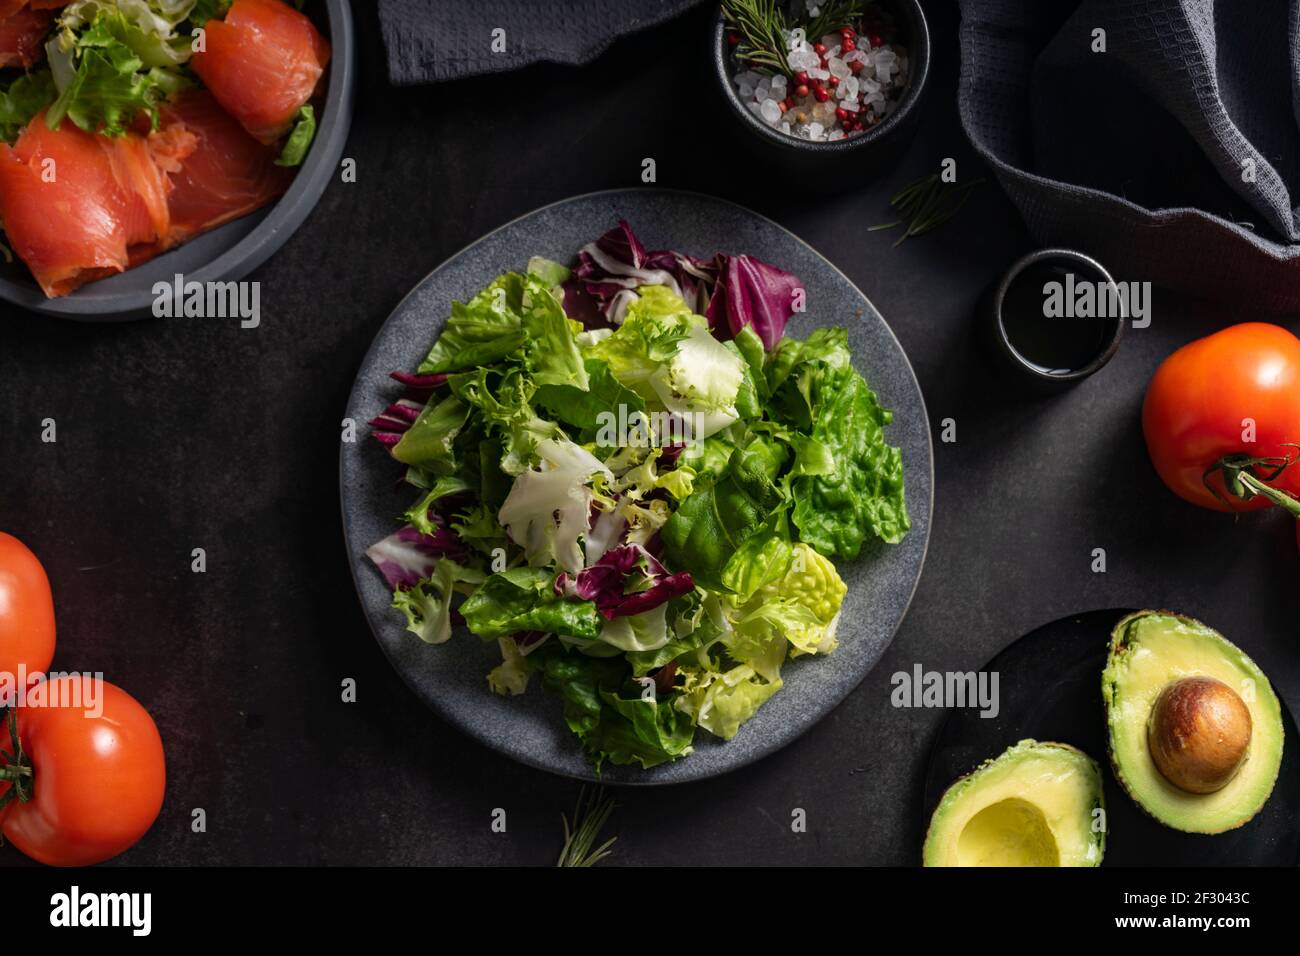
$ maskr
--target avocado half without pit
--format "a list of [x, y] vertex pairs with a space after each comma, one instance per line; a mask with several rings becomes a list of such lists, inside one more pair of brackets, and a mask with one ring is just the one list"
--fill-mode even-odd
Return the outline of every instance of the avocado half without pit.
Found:
[[923, 851], [923, 864], [928, 867], [1009, 867], [1088, 867], [1100, 865], [1104, 852], [1105, 826], [1102, 778], [1096, 762], [1069, 745], [1025, 739], [954, 783], [944, 794], [932, 816]]
[[1138, 805], [1161, 823], [1185, 832], [1216, 833], [1239, 827], [1254, 817], [1270, 796], [1280, 768], [1284, 735], [1279, 702], [1264, 674], [1248, 656], [1214, 630], [1191, 618], [1167, 612], [1143, 611], [1124, 618], [1114, 629], [1102, 681], [1113, 769], [1120, 783]]

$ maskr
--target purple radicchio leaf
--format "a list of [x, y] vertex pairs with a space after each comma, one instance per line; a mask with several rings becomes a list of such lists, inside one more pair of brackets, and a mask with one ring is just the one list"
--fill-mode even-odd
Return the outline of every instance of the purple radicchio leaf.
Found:
[[[607, 321], [615, 325], [619, 324], [635, 294], [633, 290], [642, 285], [658, 285], [665, 286], [689, 301], [700, 298], [696, 288], [697, 274], [707, 272], [705, 263], [669, 252], [647, 253], [625, 220], [620, 220], [617, 226], [583, 247], [578, 256], [578, 265], [571, 280], [596, 302]], [[689, 278], [689, 287], [684, 290], [682, 277]], [[566, 289], [566, 307], [569, 303], [569, 295]]]
[[718, 256], [721, 262], [720, 275], [705, 313], [715, 337], [724, 340], [732, 338], [746, 326], [751, 326], [759, 336], [767, 350], [772, 350], [782, 337], [786, 323], [792, 314], [795, 290], [803, 288], [795, 276], [750, 256], [735, 256]]
[[678, 460], [687, 447], [685, 442], [664, 445], [659, 449], [660, 453], [656, 461], [657, 467], [665, 469], [671, 469], [676, 467]]
[[434, 534], [425, 534], [408, 525], [371, 546], [365, 553], [376, 566], [392, 588], [409, 588], [431, 575], [440, 557], [446, 556], [455, 559], [464, 557], [465, 549], [455, 533], [448, 528], [439, 516], [430, 515], [437, 527]]
[[611, 327], [602, 310], [601, 302], [587, 291], [582, 280], [574, 273], [562, 284], [563, 296], [563, 309], [567, 317], [581, 323], [585, 329], [607, 328]]
[[669, 272], [674, 276], [683, 299], [695, 314], [705, 315], [719, 271], [717, 260], [702, 260], [686, 254], [673, 251], [656, 251], [648, 254], [646, 260], [647, 268]]
[[770, 351], [780, 339], [793, 310], [794, 292], [803, 287], [795, 276], [750, 256], [719, 254], [709, 261], [671, 250], [646, 251], [626, 221], [620, 220], [618, 225], [581, 249], [576, 270], [565, 284], [565, 312], [589, 328], [620, 324], [639, 286], [662, 285], [680, 296], [694, 312], [707, 316], [714, 334], [723, 341], [732, 338], [743, 328], [750, 325]]
[[389, 377], [406, 387], [406, 398], [426, 403], [435, 391], [445, 385], [449, 377], [447, 373], [415, 374], [398, 371], [391, 371]]
[[372, 437], [389, 447], [396, 444], [419, 416], [424, 405], [410, 399], [404, 398], [391, 404], [379, 415], [368, 422], [372, 430]]
[[[661, 562], [640, 545], [626, 544], [607, 550], [596, 563], [572, 575], [563, 572], [556, 580], [555, 587], [559, 595], [593, 601], [606, 619], [635, 615], [650, 610], [671, 599], [691, 591], [694, 586], [690, 573], [685, 571], [670, 574]], [[629, 593], [629, 586], [636, 588]]]
[[625, 220], [619, 220], [617, 225], [595, 240], [594, 245], [601, 253], [627, 265], [635, 270], [643, 267], [646, 257], [646, 250]]

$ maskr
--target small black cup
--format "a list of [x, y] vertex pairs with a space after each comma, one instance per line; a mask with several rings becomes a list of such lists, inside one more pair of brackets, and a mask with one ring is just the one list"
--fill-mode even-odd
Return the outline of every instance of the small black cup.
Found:
[[[1018, 260], [982, 297], [979, 309], [983, 331], [997, 365], [1012, 381], [1041, 393], [1054, 393], [1072, 387], [1101, 369], [1117, 352], [1127, 321], [1126, 301], [1110, 274], [1099, 262], [1080, 252], [1051, 247], [1034, 252]], [[1047, 315], [1049, 293], [1044, 289], [1049, 281], [1060, 284], [1059, 306], [1067, 312], [1074, 311], [1081, 283], [1091, 283], [1094, 290], [1093, 312], [1105, 309], [1107, 315]], [[1103, 289], [1108, 299], [1102, 306]]]

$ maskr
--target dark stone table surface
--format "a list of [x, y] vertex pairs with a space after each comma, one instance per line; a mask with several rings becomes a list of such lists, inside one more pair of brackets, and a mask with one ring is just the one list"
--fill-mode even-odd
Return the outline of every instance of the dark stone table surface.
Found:
[[[374, 10], [357, 2], [361, 80], [347, 156], [357, 160], [357, 183], [334, 183], [306, 224], [254, 278], [262, 283], [262, 326], [244, 331], [235, 320], [149, 320], [123, 325], [68, 324], [10, 310], [0, 320], [0, 525], [37, 550], [53, 579], [60, 628], [56, 668], [102, 670], [155, 714], [169, 757], [166, 805], [153, 830], [119, 862], [135, 864], [548, 864], [560, 849], [560, 815], [577, 797], [577, 784], [520, 766], [469, 741], [428, 712], [388, 666], [357, 606], [342, 545], [337, 490], [339, 428], [351, 381], [371, 337], [402, 295], [443, 258], [516, 215], [572, 194], [639, 183], [642, 158], [656, 158], [659, 185], [713, 192], [765, 213], [806, 239], [849, 275], [885, 315], [913, 360], [936, 435], [936, 501], [928, 561], [911, 610], [886, 656], [854, 694], [796, 744], [750, 767], [706, 783], [618, 793], [616, 861], [626, 864], [909, 864], [919, 860], [924, 759], [943, 712], [892, 708], [890, 674], [920, 664], [931, 670], [974, 670], [1021, 633], [1060, 616], [1096, 607], [1169, 606], [1215, 623], [1249, 650], [1293, 709], [1300, 705], [1300, 642], [1293, 607], [1300, 571], [1294, 539], [1281, 514], [1234, 520], [1183, 504], [1161, 487], [1147, 460], [1138, 423], [1142, 392], [1157, 363], [1175, 347], [1242, 316], [1225, 307], [1158, 296], [1151, 328], [1131, 331], [1115, 361], [1071, 393], [1045, 401], [1004, 394], [974, 348], [971, 314], [980, 290], [1033, 243], [993, 182], [980, 187], [956, 221], [894, 249], [892, 234], [866, 231], [889, 217], [889, 195], [954, 156], [962, 176], [982, 175], [956, 120], [955, 7], [930, 3], [935, 49], [932, 82], [918, 135], [898, 169], [829, 198], [812, 198], [801, 179], [767, 172], [713, 96], [705, 53], [708, 10], [620, 42], [588, 68], [535, 67], [519, 73], [409, 90], [387, 86]], [[937, 441], [941, 419], [956, 419], [957, 442]], [[41, 419], [56, 419], [58, 443], [40, 442]], [[207, 550], [207, 573], [190, 572], [192, 548]], [[1108, 573], [1091, 573], [1091, 551], [1106, 548]], [[343, 679], [357, 680], [357, 703], [340, 701]], [[191, 832], [192, 809], [206, 810], [207, 832]], [[807, 832], [791, 832], [792, 809], [806, 810]], [[507, 810], [507, 832], [492, 832], [493, 808]], [[6, 847], [0, 862], [24, 862]]]

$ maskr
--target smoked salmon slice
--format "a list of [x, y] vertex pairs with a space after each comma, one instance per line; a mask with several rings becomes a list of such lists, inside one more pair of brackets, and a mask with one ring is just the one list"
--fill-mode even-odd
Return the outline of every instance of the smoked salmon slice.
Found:
[[115, 138], [88, 133], [65, 120], [57, 131], [48, 129], [42, 112], [28, 124], [13, 147], [0, 143], [0, 216], [11, 246], [49, 297], [64, 296], [82, 284], [130, 268], [205, 231], [252, 212], [281, 196], [294, 177], [294, 170], [276, 165], [277, 147], [257, 141], [204, 90], [191, 87], [160, 107], [160, 128], [152, 132], [133, 130]]
[[30, 67], [42, 59], [44, 51], [43, 43], [52, 26], [54, 15], [51, 9], [39, 9], [26, 5], [26, 0], [18, 4], [11, 0], [0, 0], [0, 67]]
[[171, 186], [152, 154], [148, 139], [132, 132], [115, 138], [88, 133], [65, 121], [58, 130], [49, 130], [41, 112], [28, 124], [13, 147], [0, 143], [0, 216], [13, 251], [25, 262], [48, 297], [62, 296], [88, 281], [124, 270], [130, 264], [132, 247], [166, 243], [171, 232], [167, 196]]
[[310, 99], [330, 59], [330, 46], [307, 17], [281, 0], [235, 0], [223, 20], [209, 20], [204, 28], [203, 50], [194, 53], [189, 63], [221, 105], [242, 124], [246, 130], [263, 143], [272, 143], [289, 131], [300, 108]]
[[[155, 160], [167, 173], [172, 185], [168, 200], [170, 219], [169, 241], [171, 245], [249, 213], [281, 196], [294, 177], [294, 170], [275, 165], [276, 147], [256, 141], [205, 89], [191, 88], [161, 106], [160, 130], [150, 135]], [[193, 138], [192, 146], [184, 137]]]

